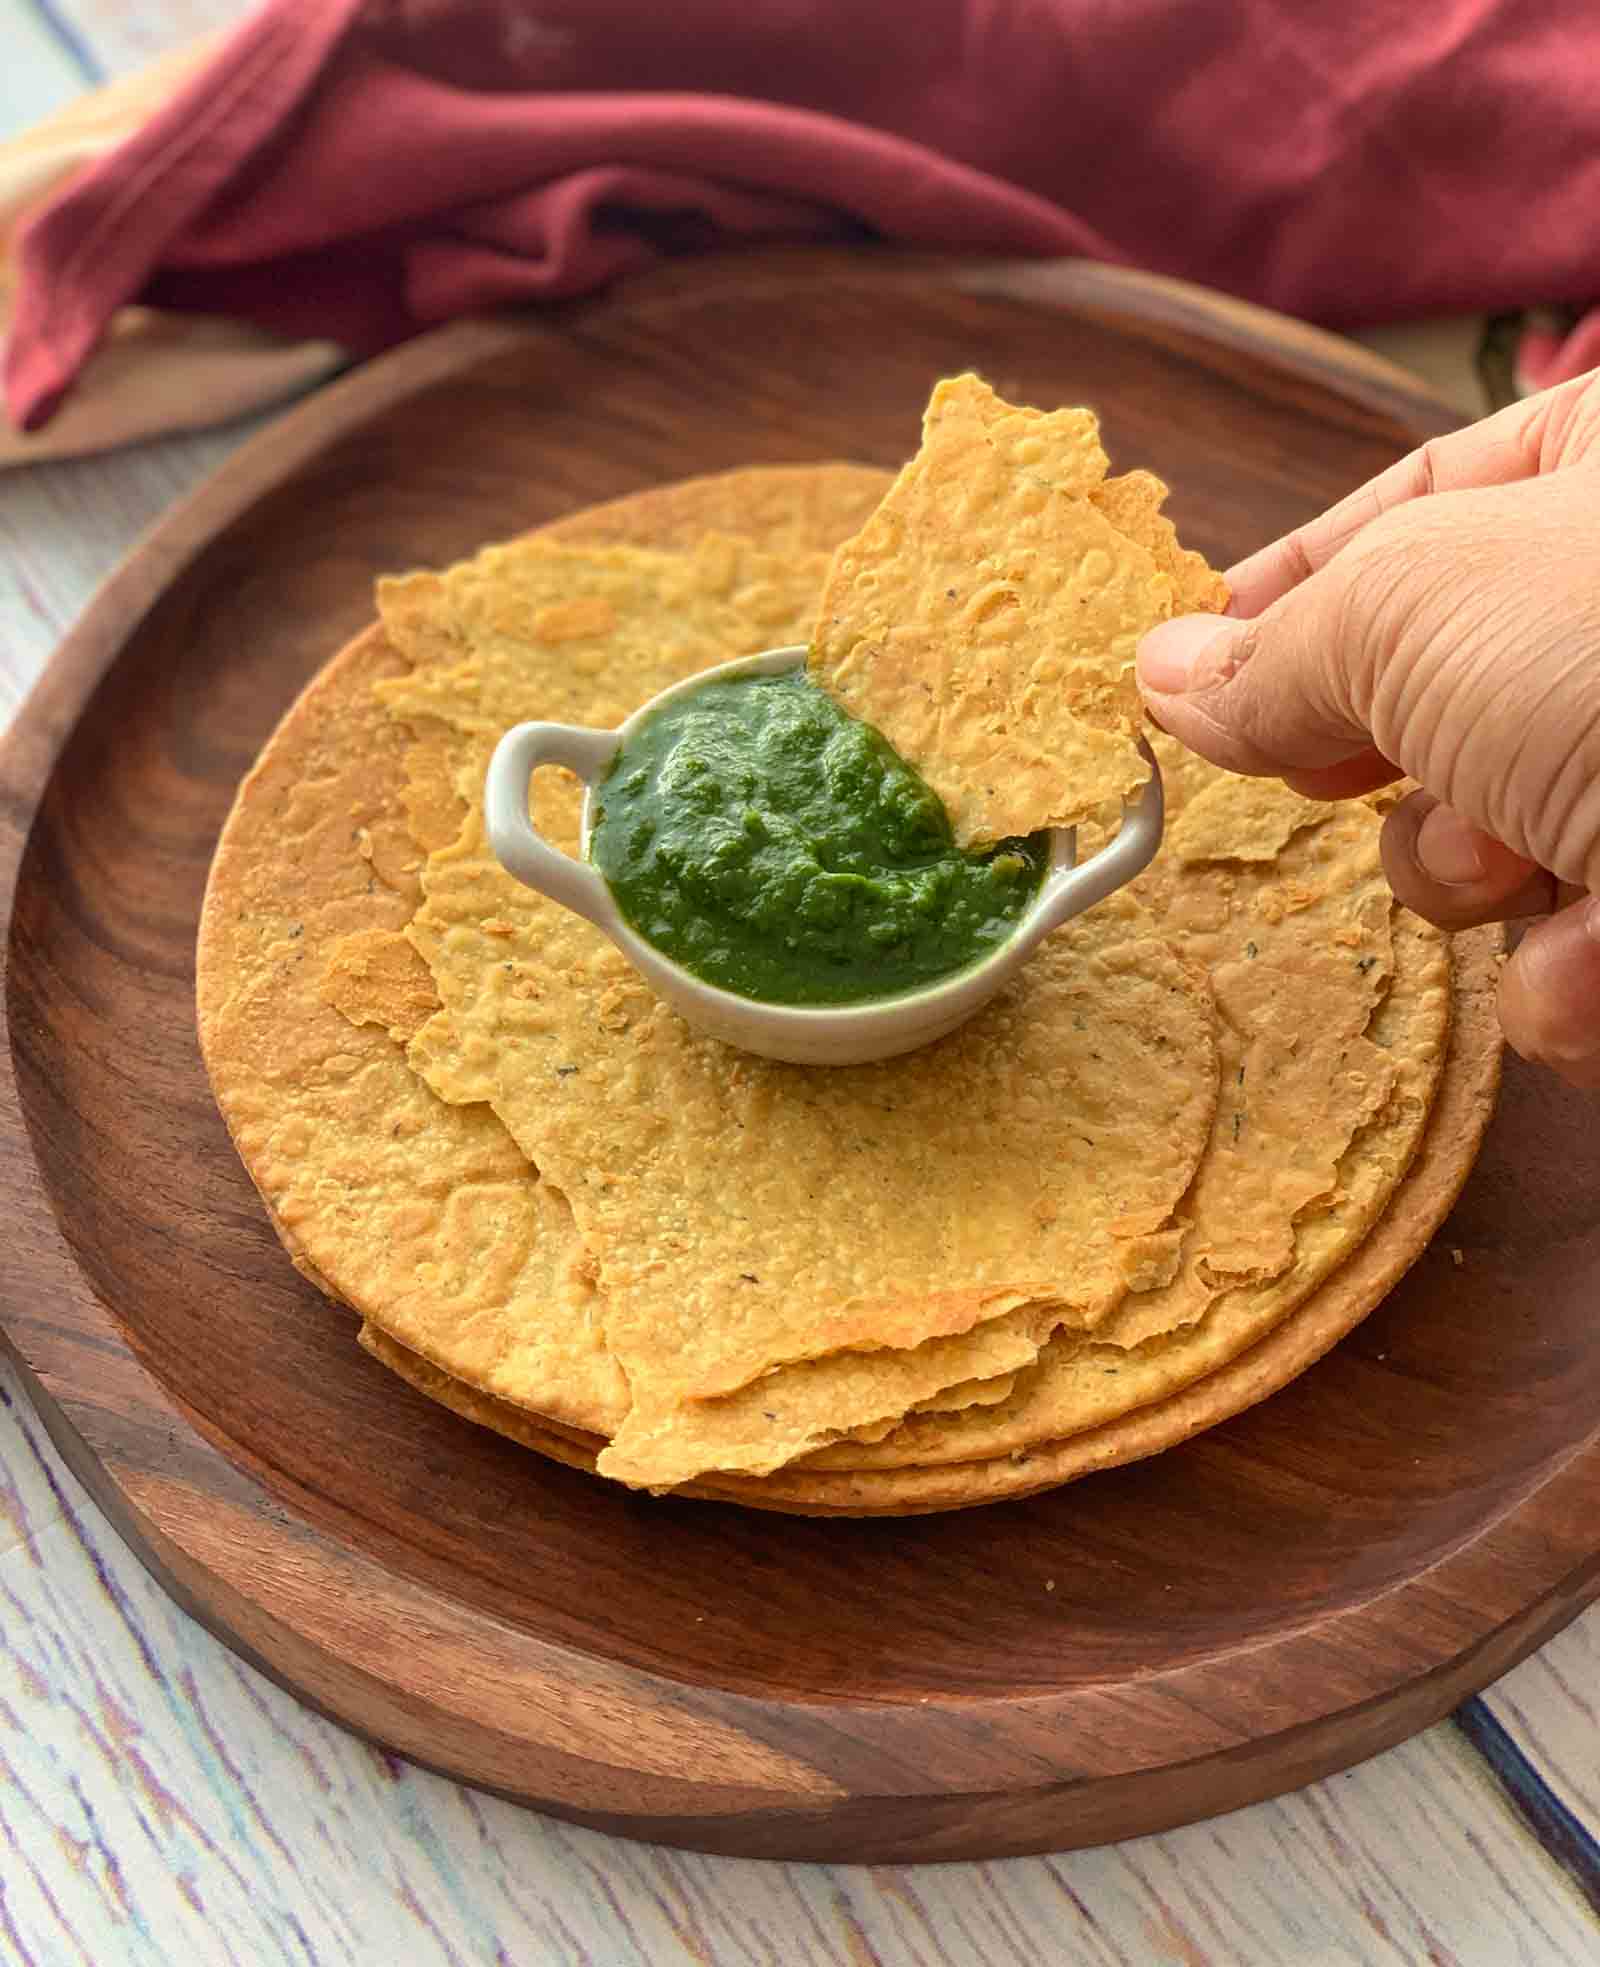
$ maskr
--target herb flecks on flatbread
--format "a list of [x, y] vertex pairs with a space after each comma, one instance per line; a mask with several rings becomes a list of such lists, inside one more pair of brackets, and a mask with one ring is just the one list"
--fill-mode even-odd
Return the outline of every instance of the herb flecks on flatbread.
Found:
[[1135, 745], [1142, 712], [1132, 674], [1139, 636], [1177, 611], [1224, 604], [1227, 590], [1196, 555], [1185, 553], [1159, 509], [1164, 489], [1148, 472], [1109, 482], [1095, 416], [1083, 408], [1043, 412], [1009, 406], [974, 375], [939, 383], [925, 413], [922, 445], [861, 531], [839, 548], [829, 572], [812, 644], [811, 675], [848, 710], [879, 729], [943, 799], [963, 848], [1075, 822], [1137, 790], [1149, 772]]

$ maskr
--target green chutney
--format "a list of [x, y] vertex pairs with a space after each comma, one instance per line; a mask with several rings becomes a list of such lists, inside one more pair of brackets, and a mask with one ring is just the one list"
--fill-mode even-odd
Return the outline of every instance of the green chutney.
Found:
[[970, 967], [1006, 940], [1036, 896], [1046, 864], [1049, 840], [1043, 833], [974, 855], [956, 850], [944, 804], [875, 729], [852, 717], [798, 671], [715, 680], [661, 708], [628, 736], [597, 789], [588, 851], [631, 926], [661, 952], [706, 982], [747, 997], [788, 1005], [840, 1005], [903, 994]]

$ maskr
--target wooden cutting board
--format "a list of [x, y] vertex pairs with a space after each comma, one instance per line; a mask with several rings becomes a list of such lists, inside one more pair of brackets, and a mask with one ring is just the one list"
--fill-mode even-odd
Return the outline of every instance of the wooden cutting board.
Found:
[[1453, 419], [1398, 372], [1328, 337], [1183, 286], [1089, 266], [934, 263], [867, 253], [785, 253], [688, 264], [535, 323], [460, 326], [414, 344], [315, 397], [246, 449], [142, 544], [70, 636], [0, 752], [0, 896], [5, 984], [0, 1070], [0, 1205], [8, 1239], [0, 1322], [59, 1447], [151, 1570], [212, 1630], [319, 1709], [427, 1764], [594, 1826], [736, 1854], [881, 1861], [986, 1856], [1118, 1839], [1250, 1802], [1348, 1764], [1434, 1721], [1600, 1595], [1600, 1162], [1592, 1105], [1514, 1065], [1478, 1171], [1436, 1245], [1357, 1335], [1274, 1400], [1180, 1449], [1026, 1503], [907, 1522], [808, 1522], [631, 1495], [528, 1455], [416, 1397], [357, 1350], [353, 1317], [307, 1287], [284, 1258], [212, 1106], [192, 1031], [192, 942], [209, 857], [237, 781], [300, 684], [369, 617], [376, 573], [449, 559], [593, 501], [707, 469], [842, 457], [897, 464], [936, 376], [976, 365], [1013, 399], [1096, 404], [1113, 458], [1167, 475], [1183, 535], [1220, 565], [1281, 532]]

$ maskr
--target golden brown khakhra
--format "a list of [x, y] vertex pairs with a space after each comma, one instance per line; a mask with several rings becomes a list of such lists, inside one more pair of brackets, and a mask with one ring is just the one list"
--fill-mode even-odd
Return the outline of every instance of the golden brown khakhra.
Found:
[[[678, 1493], [800, 1515], [911, 1515], [1017, 1499], [1165, 1450], [1258, 1403], [1312, 1365], [1377, 1305], [1415, 1260], [1454, 1204], [1492, 1111], [1500, 1072], [1501, 1046], [1496, 1007], [1501, 940], [1493, 930], [1457, 936], [1452, 953], [1455, 1014], [1439, 1093], [1414, 1159], [1396, 1188], [1388, 1210], [1341, 1265], [1290, 1315], [1268, 1324], [1230, 1356], [1226, 1342], [1216, 1352], [1227, 1361], [1165, 1396], [1155, 1375], [1144, 1384], [1148, 1402], [1059, 1438], [1043, 1439], [1025, 1452], [1003, 1451], [982, 1459], [917, 1467], [826, 1472], [801, 1463], [765, 1479], [703, 1477]], [[463, 1417], [570, 1466], [592, 1470], [603, 1439], [541, 1422], [540, 1417], [464, 1384], [365, 1324], [360, 1342], [372, 1355], [427, 1396]]]
[[[1126, 897], [1071, 925], [999, 1001], [949, 1040], [903, 1060], [828, 1072], [776, 1065], [699, 1036], [662, 1004], [593, 926], [510, 878], [489, 853], [475, 800], [455, 841], [429, 855], [410, 936], [440, 988], [441, 1007], [410, 1043], [410, 1063], [449, 1104], [488, 1103], [539, 1171], [567, 1197], [592, 1262], [607, 1347], [623, 1370], [631, 1405], [602, 1460], [602, 1472], [650, 1486], [672, 1486], [710, 1468], [765, 1472], [844, 1430], [898, 1416], [948, 1383], [1026, 1365], [1057, 1324], [1097, 1325], [1179, 1241], [1171, 1216], [1197, 1165], [1216, 1101], [1211, 1009], [1201, 984]], [[388, 634], [419, 666], [379, 692], [400, 719], [447, 724], [459, 748], [461, 788], [475, 796], [496, 738], [526, 705], [527, 650], [512, 628], [558, 606], [585, 625], [562, 631], [566, 691], [614, 692], [651, 663], [678, 674], [726, 655], [749, 586], [773, 593], [779, 571], [744, 546], [729, 551], [708, 601], [679, 556], [633, 552], [625, 560], [530, 541], [382, 592]], [[573, 831], [552, 787], [535, 793], [547, 832]], [[763, 616], [753, 639], [777, 634]]]
[[1174, 612], [1224, 605], [1227, 588], [1197, 555], [1184, 553], [1159, 509], [1165, 488], [1147, 472], [1111, 482], [1093, 413], [1076, 408], [1044, 413], [1007, 404], [974, 375], [939, 383], [926, 410], [921, 446], [862, 530], [840, 547], [829, 573], [810, 662], [813, 677], [850, 712], [879, 728], [944, 800], [959, 844], [989, 842], [1087, 818], [1098, 806], [1133, 792], [1149, 775], [1133, 741], [1143, 717], [1132, 673], [1139, 635]]
[[[340, 653], [295, 702], [242, 786], [213, 863], [199, 931], [197, 992], [201, 1041], [217, 1100], [245, 1164], [302, 1269], [393, 1337], [456, 1372], [517, 1392], [559, 1420], [608, 1432], [626, 1412], [627, 1386], [604, 1345], [566, 1199], [538, 1176], [487, 1107], [445, 1107], [414, 1074], [389, 1030], [405, 1035], [437, 1004], [430, 975], [401, 934], [419, 903], [422, 854], [407, 824], [408, 766], [432, 779], [433, 804], [421, 812], [435, 839], [449, 839], [465, 812], [448, 783], [438, 788], [438, 747], [409, 737], [377, 700], [374, 685], [409, 668], [376, 626]], [[881, 472], [839, 466], [745, 472], [664, 489], [566, 520], [544, 536], [692, 552], [710, 531], [738, 527], [768, 551], [820, 569], [828, 549], [869, 513], [886, 483]], [[363, 982], [374, 983], [377, 1008], [352, 1021]], [[808, 586], [792, 627], [803, 635], [815, 587]]]
[[[1162, 1447], [1272, 1391], [1353, 1324], [1426, 1241], [1470, 1161], [1493, 1093], [1492, 956], [1479, 939], [1457, 939], [1453, 988], [1443, 939], [1391, 906], [1378, 874], [1370, 806], [1316, 807], [1161, 749], [1174, 815], [1168, 846], [1142, 883], [1052, 941], [1015, 990], [945, 1044], [882, 1066], [835, 1071], [775, 1066], [693, 1037], [595, 932], [504, 877], [483, 850], [477, 795], [488, 747], [525, 714], [614, 723], [666, 681], [733, 654], [806, 638], [830, 548], [867, 525], [886, 477], [843, 465], [731, 474], [619, 502], [454, 570], [387, 585], [384, 622], [339, 656], [292, 709], [245, 786], [220, 846], [202, 924], [199, 995], [203, 1043], [220, 1106], [293, 1258], [313, 1281], [362, 1312], [367, 1349], [437, 1399], [546, 1453], [641, 1483], [815, 1513], [899, 1513], [995, 1500]], [[1178, 606], [1212, 605], [1214, 578], [1170, 536], [1156, 480], [1098, 480], [1098, 507]], [[572, 787], [540, 779], [541, 822], [572, 840]]]

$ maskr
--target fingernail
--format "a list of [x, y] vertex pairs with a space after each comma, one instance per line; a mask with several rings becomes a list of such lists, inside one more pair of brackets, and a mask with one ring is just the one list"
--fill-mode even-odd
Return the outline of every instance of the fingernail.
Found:
[[1438, 805], [1431, 809], [1423, 820], [1415, 838], [1414, 855], [1424, 874], [1441, 886], [1469, 885], [1483, 879], [1488, 871], [1488, 862], [1483, 850], [1479, 831], [1446, 806]]
[[1218, 680], [1227, 673], [1222, 661], [1200, 664], [1199, 659], [1210, 644], [1220, 643], [1219, 656], [1236, 638], [1242, 624], [1211, 614], [1189, 614], [1159, 624], [1144, 635], [1137, 650], [1137, 677], [1143, 687], [1157, 694], [1180, 694], [1202, 683]]

